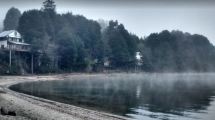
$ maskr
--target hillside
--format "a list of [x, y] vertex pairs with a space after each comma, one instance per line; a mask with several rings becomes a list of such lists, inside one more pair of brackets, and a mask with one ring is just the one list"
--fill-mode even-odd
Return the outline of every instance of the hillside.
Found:
[[215, 49], [214, 47], [205, 36], [200, 35], [196, 34], [192, 35], [188, 33], [184, 33], [180, 31], [174, 31], [170, 32], [166, 30], [159, 33], [154, 33], [150, 35], [144, 40], [142, 49], [145, 62], [144, 64], [147, 69], [151, 71], [160, 71], [158, 72], [167, 71], [173, 71], [177, 72], [194, 71], [198, 72], [213, 71], [215, 70]]
[[[19, 19], [15, 21], [6, 20], [5, 24], [9, 25], [9, 28], [17, 29], [21, 34], [27, 43], [31, 44], [31, 53], [22, 55], [13, 53], [12, 68], [9, 68], [8, 63], [8, 53], [0, 50], [0, 73], [5, 73], [9, 71], [18, 74], [22, 73], [21, 71], [27, 72], [31, 71], [31, 54], [34, 54], [34, 72], [39, 74], [44, 73], [81, 72], [101, 72], [105, 70], [134, 71], [137, 67], [140, 71], [157, 72], [185, 72], [189, 71], [196, 72], [206, 72], [215, 70], [215, 49], [214, 47], [205, 36], [194, 34], [184, 33], [180, 31], [169, 31], [165, 30], [159, 33], [153, 33], [145, 38], [144, 39], [140, 38], [133, 34], [129, 33], [125, 27], [117, 21], [111, 21], [107, 24], [106, 22], [90, 20], [83, 16], [79, 15], [74, 15], [71, 13], [60, 14], [56, 12], [54, 2], [52, 7], [46, 8], [45, 4], [41, 10], [31, 10], [25, 11], [22, 15], [17, 8], [11, 8], [6, 16], [11, 16]], [[141, 61], [136, 60], [136, 52], [140, 52], [142, 56]]]
[[[80, 15], [74, 15], [71, 13], [59, 14], [55, 11], [55, 7], [51, 8], [50, 7], [46, 8], [44, 4], [44, 9], [40, 10], [29, 10], [24, 12], [19, 18], [18, 25], [13, 22], [14, 26], [9, 26], [16, 29], [16, 26], [18, 26], [17, 31], [20, 32], [24, 39], [27, 43], [31, 44], [31, 51], [34, 55], [34, 73], [41, 73], [78, 72], [93, 72], [103, 71], [105, 62], [109, 62], [108, 69], [118, 70], [126, 70], [133, 69], [135, 65], [135, 54], [137, 50], [137, 44], [136, 42], [140, 39], [134, 35], [129, 33], [124, 27], [125, 26], [115, 21], [110, 21], [110, 25], [102, 28], [98, 22], [93, 20], [90, 20]], [[30, 70], [31, 55], [23, 56], [15, 53], [11, 56], [14, 56], [13, 65], [13, 69], [15, 74], [21, 70], [27, 72], [31, 71]], [[8, 64], [8, 57], [6, 52], [5, 58], [2, 57], [1, 60]], [[14, 12], [8, 12], [7, 16], [13, 16], [15, 12], [18, 13], [17, 10]], [[9, 70], [8, 66], [5, 66], [4, 72]], [[10, 20], [9, 23], [5, 22], [5, 24], [12, 25]]]

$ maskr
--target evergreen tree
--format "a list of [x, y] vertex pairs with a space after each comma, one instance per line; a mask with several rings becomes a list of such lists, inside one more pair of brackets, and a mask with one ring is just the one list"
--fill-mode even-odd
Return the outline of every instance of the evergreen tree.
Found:
[[59, 58], [59, 65], [60, 69], [66, 71], [79, 70], [78, 66], [79, 67], [83, 68], [84, 67], [80, 65], [86, 64], [82, 62], [84, 62], [85, 54], [83, 49], [84, 49], [83, 43], [82, 42], [79, 37], [75, 35], [71, 32], [65, 27], [65, 29], [63, 29], [58, 33], [57, 38], [58, 38], [57, 43], [58, 47], [57, 50]]
[[134, 66], [135, 62], [135, 53], [137, 52], [136, 37], [135, 37], [128, 33], [128, 32], [121, 23], [119, 25], [117, 21], [110, 21], [109, 26], [108, 26], [106, 31], [105, 32], [107, 38], [102, 38], [105, 39], [109, 42], [105, 42], [109, 44], [110, 50], [105, 50], [111, 52], [108, 57], [111, 61], [111, 65], [116, 68], [130, 68]]
[[20, 15], [21, 17], [21, 12], [16, 8], [13, 7], [9, 9], [4, 20], [4, 30], [16, 30], [18, 26]]
[[43, 6], [42, 10], [47, 11], [55, 11], [56, 7], [55, 2], [52, 0], [47, 0], [43, 2]]

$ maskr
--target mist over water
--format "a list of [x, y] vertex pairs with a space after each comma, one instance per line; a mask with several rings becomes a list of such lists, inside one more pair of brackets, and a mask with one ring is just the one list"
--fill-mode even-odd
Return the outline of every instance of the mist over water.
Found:
[[52, 100], [69, 104], [100, 111], [108, 112], [137, 120], [198, 120], [196, 119], [205, 120], [211, 120], [215, 117], [214, 112], [215, 114], [215, 74], [115, 74], [113, 75], [100, 75], [85, 77], [81, 79], [70, 79], [66, 78], [62, 81], [43, 81], [39, 82], [23, 83], [12, 86], [11, 89], [17, 91], [28, 94]]

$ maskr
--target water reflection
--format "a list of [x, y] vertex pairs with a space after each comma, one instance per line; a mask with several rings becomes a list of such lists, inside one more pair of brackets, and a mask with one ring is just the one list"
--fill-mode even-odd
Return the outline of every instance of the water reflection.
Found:
[[130, 117], [136, 119], [149, 119], [147, 120], [156, 119], [160, 119], [164, 120], [173, 119], [202, 119], [201, 116], [204, 116], [204, 119], [211, 119], [206, 117], [212, 111], [208, 111], [208, 107], [210, 106], [214, 99], [215, 93], [215, 83], [213, 79], [215, 75], [201, 75], [193, 74], [189, 75], [167, 74], [158, 74], [144, 75], [138, 74], [136, 75], [123, 75], [104, 77], [101, 76], [99, 77], [92, 76], [87, 79], [71, 80], [58, 81], [40, 82], [27, 83], [15, 85], [11, 87], [11, 89], [32, 95], [61, 102], [88, 108], [98, 110], [109, 112], [116, 114]]

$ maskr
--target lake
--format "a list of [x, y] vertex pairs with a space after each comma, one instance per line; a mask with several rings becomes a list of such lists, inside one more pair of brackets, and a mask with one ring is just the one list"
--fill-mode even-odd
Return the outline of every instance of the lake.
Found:
[[137, 120], [211, 120], [215, 119], [215, 74], [143, 74], [124, 74], [102, 75], [96, 75], [80, 78], [66, 78], [62, 81], [46, 81], [22, 83], [10, 87], [10, 89], [23, 93], [39, 97], [64, 103], [82, 107], [99, 111], [107, 112]]

